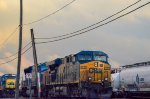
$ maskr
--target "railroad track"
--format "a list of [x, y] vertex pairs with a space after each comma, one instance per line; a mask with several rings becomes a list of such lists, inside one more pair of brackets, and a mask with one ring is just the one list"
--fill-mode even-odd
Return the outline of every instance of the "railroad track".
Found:
[[138, 96], [132, 96], [133, 99], [150, 99], [150, 97]]

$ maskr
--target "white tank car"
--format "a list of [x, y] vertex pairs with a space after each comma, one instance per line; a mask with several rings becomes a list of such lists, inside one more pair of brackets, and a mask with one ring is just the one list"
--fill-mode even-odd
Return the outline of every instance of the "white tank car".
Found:
[[125, 90], [126, 91], [150, 91], [150, 62], [141, 62], [143, 63], [138, 63], [131, 65], [122, 66], [122, 69], [120, 73], [120, 84], [121, 88]]
[[120, 85], [119, 81], [120, 77], [118, 76], [121, 74], [117, 73], [113, 73], [112, 75], [111, 73], [111, 82], [112, 80], [111, 84], [113, 89], [113, 92], [115, 92], [119, 90]]

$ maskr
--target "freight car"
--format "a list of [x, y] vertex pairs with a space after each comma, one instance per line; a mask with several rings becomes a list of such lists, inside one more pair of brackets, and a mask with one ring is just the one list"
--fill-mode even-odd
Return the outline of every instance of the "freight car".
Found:
[[43, 88], [42, 92], [46, 97], [51, 96], [71, 97], [79, 97], [94, 98], [107, 97], [107, 98], [111, 96], [111, 90], [112, 92], [111, 84], [111, 80], [110, 76], [111, 72], [111, 67], [108, 61], [108, 55], [105, 53], [101, 51], [82, 51], [76, 54], [67, 56], [63, 58], [59, 58], [49, 62], [47, 62], [47, 66], [49, 66], [49, 68], [43, 75]]
[[[150, 72], [149, 73], [150, 67], [150, 62], [144, 62], [140, 63], [137, 63], [135, 64], [122, 66], [122, 69], [118, 76], [120, 77], [116, 78], [116, 81], [119, 82], [119, 86], [118, 90], [122, 93], [123, 96], [132, 97], [138, 97], [142, 96], [145, 97], [149, 97], [150, 95], [150, 76], [149, 78]], [[117, 81], [118, 80], [120, 81]]]
[[118, 91], [118, 90], [120, 86], [120, 80], [119, 82], [120, 76], [120, 72], [121, 70], [117, 68], [113, 68], [111, 71], [111, 84], [113, 87], [112, 86], [113, 90], [112, 88], [113, 91]]
[[1, 76], [0, 79], [0, 93], [1, 97], [5, 98], [6, 97], [14, 97], [15, 95], [15, 89], [16, 79], [16, 75], [14, 74], [5, 74]]

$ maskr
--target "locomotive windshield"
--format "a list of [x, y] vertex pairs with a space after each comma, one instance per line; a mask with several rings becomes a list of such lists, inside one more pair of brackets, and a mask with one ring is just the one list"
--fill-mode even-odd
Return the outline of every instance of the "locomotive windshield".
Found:
[[13, 82], [10, 82], [6, 84], [10, 85], [15, 85], [15, 83]]
[[16, 79], [16, 76], [14, 75], [10, 75], [5, 77], [7, 79]]
[[77, 60], [79, 63], [83, 63], [93, 61], [100, 61], [106, 63], [108, 63], [108, 58], [107, 54], [104, 53], [100, 51], [82, 51], [76, 54], [75, 55], [76, 62]]
[[78, 55], [78, 60], [81, 61], [88, 61], [95, 60], [100, 61], [107, 62], [107, 56], [101, 55], [92, 55], [94, 56], [90, 55]]
[[85, 55], [87, 54], [83, 55], [78, 55], [78, 60], [83, 61], [89, 60], [87, 61], [92, 60], [92, 56], [90, 55]]
[[103, 62], [107, 62], [107, 56], [95, 55], [94, 56], [94, 60], [103, 61]]

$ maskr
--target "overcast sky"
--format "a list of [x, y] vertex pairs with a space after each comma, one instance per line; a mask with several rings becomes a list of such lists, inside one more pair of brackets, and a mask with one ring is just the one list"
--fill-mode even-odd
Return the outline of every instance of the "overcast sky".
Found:
[[[43, 44], [36, 45], [37, 50], [38, 62], [44, 62], [59, 57], [63, 57], [70, 54], [74, 54], [82, 50], [100, 50], [108, 54], [110, 63], [113, 67], [117, 67], [123, 65], [132, 64], [138, 62], [150, 61], [150, 48], [149, 44], [150, 40], [150, 5], [147, 5], [139, 10], [111, 23], [99, 28], [81, 35], [75, 37], [60, 41], [51, 43]], [[77, 0], [62, 10], [48, 17], [43, 20], [33, 24], [29, 25], [23, 27], [23, 46], [24, 46], [31, 41], [30, 33], [30, 29], [33, 28], [36, 38], [43, 37], [51, 37], [73, 32], [95, 23], [109, 16], [133, 3], [138, 0]], [[0, 0], [0, 58], [6, 57], [11, 55], [17, 52], [18, 48], [18, 29], [13, 35], [4, 45], [3, 43], [19, 24], [19, 0]], [[28, 23], [39, 19], [49, 14], [54, 12], [73, 0], [23, 0], [23, 24]], [[33, 61], [32, 50], [29, 50], [26, 54], [22, 55], [22, 59], [21, 72], [23, 72], [23, 69], [29, 66], [33, 65]], [[13, 61], [7, 64], [0, 65], [0, 73], [16, 73], [17, 61]], [[147, 2], [150, 0], [142, 0], [138, 4], [123, 12], [117, 16], [129, 11]], [[1, 59], [0, 61], [1, 63], [6, 62], [16, 57], [15, 56], [8, 59]], [[44, 40], [36, 40], [36, 42], [40, 42]]]

